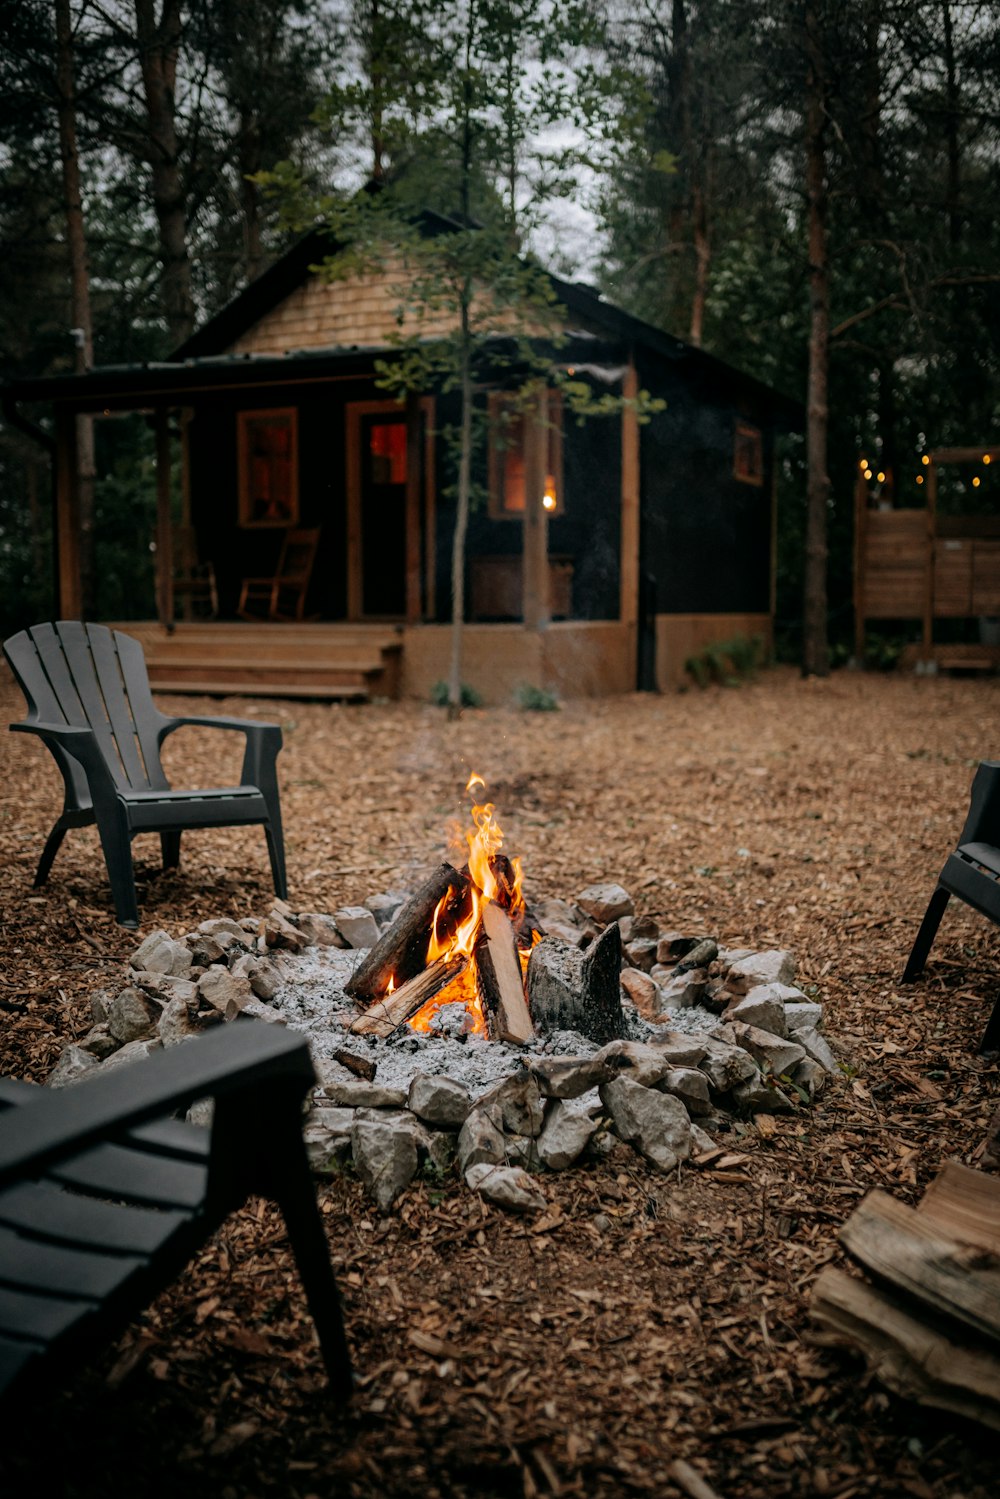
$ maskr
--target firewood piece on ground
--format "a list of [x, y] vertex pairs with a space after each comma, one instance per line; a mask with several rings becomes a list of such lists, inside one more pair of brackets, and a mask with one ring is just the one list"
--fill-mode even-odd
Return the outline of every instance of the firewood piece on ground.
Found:
[[582, 974], [581, 1006], [583, 1022], [578, 1028], [590, 1039], [601, 1045], [626, 1035], [625, 1018], [622, 1009], [620, 979], [622, 956], [620, 929], [616, 923], [610, 923], [587, 951], [583, 959]]
[[522, 972], [512, 925], [508, 915], [492, 900], [483, 908], [482, 923], [486, 940], [479, 950], [483, 988], [486, 995], [488, 1022], [495, 1030], [497, 1039], [524, 1045], [534, 1033], [524, 993]]
[[877, 1189], [870, 1192], [839, 1231], [844, 1248], [871, 1274], [930, 1308], [1000, 1343], [1000, 1258], [979, 1247], [961, 1243], [927, 1217]]
[[468, 878], [449, 864], [444, 862], [403, 905], [390, 926], [360, 964], [344, 988], [347, 993], [358, 1000], [374, 1000], [384, 993], [391, 978], [400, 987], [424, 968], [435, 910], [451, 888], [455, 893], [454, 903], [457, 909], [463, 904], [468, 892]]
[[333, 1059], [339, 1063], [356, 1076], [366, 1081], [372, 1081], [375, 1077], [377, 1069], [376, 1063], [368, 1058], [362, 1057], [343, 1049], [333, 1051]]
[[822, 1271], [813, 1288], [811, 1312], [824, 1330], [820, 1339], [860, 1348], [873, 1372], [891, 1390], [918, 1403], [956, 1413], [1000, 1432], [1000, 1358], [987, 1350], [958, 1343], [885, 1292], [830, 1266]]
[[384, 999], [372, 1005], [354, 1020], [350, 1028], [354, 1034], [370, 1034], [383, 1037], [388, 1035], [463, 972], [469, 960], [465, 955], [439, 958]]
[[949, 1161], [926, 1190], [917, 1208], [920, 1215], [936, 1223], [944, 1232], [966, 1244], [975, 1245], [1000, 1256], [1000, 1180], [955, 1161]]

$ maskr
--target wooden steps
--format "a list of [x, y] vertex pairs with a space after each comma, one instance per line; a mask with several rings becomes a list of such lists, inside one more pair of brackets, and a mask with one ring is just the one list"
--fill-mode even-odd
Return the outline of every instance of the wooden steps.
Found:
[[910, 644], [905, 647], [900, 658], [900, 667], [905, 670], [919, 670], [921, 662], [929, 660], [934, 663], [935, 669], [942, 672], [976, 672], [991, 673], [1000, 670], [1000, 646], [971, 643], [933, 644], [928, 654], [920, 644]]
[[157, 692], [353, 700], [398, 696], [402, 646], [401, 631], [392, 625], [353, 625], [199, 621], [178, 623], [170, 634], [158, 624], [143, 623], [118, 626], [142, 641], [152, 688]]

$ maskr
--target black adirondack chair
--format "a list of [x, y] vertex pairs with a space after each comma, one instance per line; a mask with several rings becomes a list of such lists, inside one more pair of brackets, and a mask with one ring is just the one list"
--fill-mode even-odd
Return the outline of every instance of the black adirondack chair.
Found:
[[[302, 1099], [315, 1080], [306, 1039], [281, 1027], [240, 1019], [181, 1045], [67, 1088], [51, 1090], [0, 1078], [0, 1400], [14, 1402], [54, 1387], [125, 1330], [131, 1320], [175, 1278], [221, 1223], [254, 1193], [268, 1197], [281, 1207], [333, 1391], [346, 1398], [351, 1389], [351, 1367], [329, 1252], [302, 1136]], [[215, 1098], [211, 1131], [170, 1117], [205, 1096]]]
[[[940, 874], [903, 973], [903, 982], [913, 982], [922, 971], [950, 897], [954, 895], [994, 922], [1000, 925], [1000, 761], [983, 761], [978, 768], [972, 784], [969, 811], [955, 851], [949, 855]], [[1000, 1050], [1000, 1002], [998, 998], [979, 1047], [982, 1052]]]
[[[153, 703], [142, 646], [129, 635], [98, 625], [66, 621], [38, 625], [7, 640], [2, 647], [28, 701], [28, 718], [10, 728], [38, 735], [53, 754], [64, 780], [64, 807], [44, 846], [33, 884], [43, 885], [68, 829], [97, 823], [119, 923], [132, 929], [139, 923], [130, 840], [140, 832], [159, 832], [164, 869], [178, 866], [181, 832], [195, 828], [260, 824], [264, 827], [275, 891], [283, 898], [287, 891], [276, 761], [282, 742], [280, 726], [228, 717], [164, 716]], [[165, 737], [185, 724], [243, 732], [246, 744], [240, 786], [187, 791], [171, 789], [161, 765], [160, 748]]]

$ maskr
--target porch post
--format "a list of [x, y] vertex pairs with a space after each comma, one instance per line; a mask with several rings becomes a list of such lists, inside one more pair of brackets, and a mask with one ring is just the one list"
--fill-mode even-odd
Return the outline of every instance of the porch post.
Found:
[[923, 653], [925, 661], [933, 659], [933, 640], [935, 605], [936, 522], [937, 502], [937, 456], [932, 452], [926, 478], [927, 507], [926, 552], [926, 575], [923, 629]]
[[[630, 685], [634, 687], [638, 663], [640, 500], [640, 479], [639, 426], [634, 405], [626, 405], [622, 411], [620, 579], [620, 619], [627, 629], [629, 660], [632, 664], [633, 680]], [[634, 402], [638, 392], [638, 377], [632, 357], [623, 378], [622, 394], [626, 401]]]
[[548, 406], [547, 391], [543, 390], [525, 414], [524, 424], [525, 494], [523, 542], [523, 621], [525, 628], [543, 631], [550, 620], [548, 545], [548, 517], [543, 502], [545, 489], [548, 446]]
[[159, 621], [169, 632], [174, 629], [173, 562], [173, 533], [171, 509], [171, 467], [169, 413], [167, 407], [157, 407], [155, 414], [156, 493], [156, 525], [155, 588]]
[[56, 409], [56, 442], [55, 535], [57, 591], [57, 616], [63, 619], [80, 619], [82, 611], [82, 586], [80, 560], [80, 524], [77, 451], [77, 422], [75, 413], [63, 406]]
[[421, 475], [423, 464], [423, 454], [421, 438], [421, 407], [417, 397], [411, 392], [406, 399], [406, 468], [405, 573], [406, 619], [409, 624], [418, 623], [421, 617], [421, 528], [420, 521]]

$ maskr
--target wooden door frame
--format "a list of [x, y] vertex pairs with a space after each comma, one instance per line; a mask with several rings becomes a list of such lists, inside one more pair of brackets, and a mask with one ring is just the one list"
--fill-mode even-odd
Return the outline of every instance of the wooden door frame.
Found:
[[[411, 624], [423, 617], [419, 560], [421, 549], [421, 516], [420, 493], [423, 486], [428, 556], [432, 558], [433, 483], [432, 446], [430, 431], [434, 403], [431, 397], [419, 397], [404, 406], [392, 399], [354, 401], [346, 403], [347, 581], [347, 620], [360, 622], [368, 618], [363, 609], [363, 529], [361, 427], [365, 417], [392, 415], [405, 423], [408, 431], [405, 558], [405, 619]], [[412, 440], [414, 416], [422, 412], [427, 420], [427, 435], [423, 444]]]

